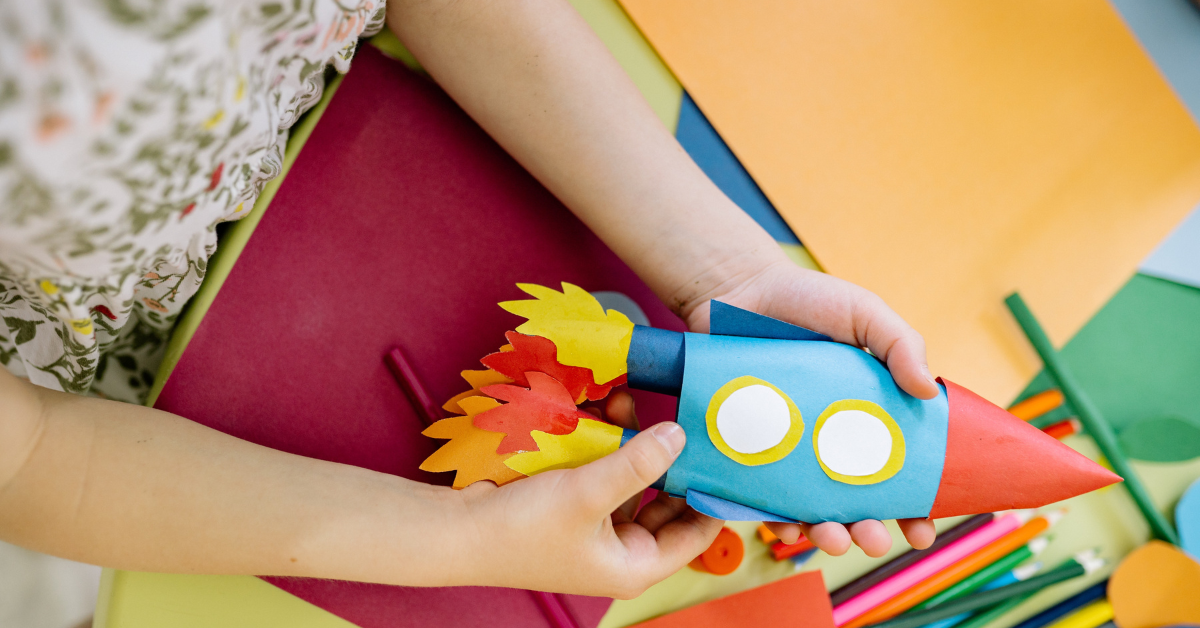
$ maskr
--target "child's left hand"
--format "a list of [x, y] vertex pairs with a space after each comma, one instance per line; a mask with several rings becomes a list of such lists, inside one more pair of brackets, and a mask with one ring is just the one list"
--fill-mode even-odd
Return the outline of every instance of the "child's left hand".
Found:
[[[545, 472], [499, 488], [488, 482], [479, 482], [452, 494], [457, 503], [451, 510], [454, 526], [468, 521], [466, 539], [460, 533], [457, 545], [466, 553], [455, 561], [465, 573], [454, 573], [453, 582], [627, 598], [637, 597], [648, 587], [677, 571], [712, 544], [723, 522], [693, 511], [683, 500], [662, 494], [635, 514], [643, 490], [666, 472], [684, 446], [686, 435], [676, 423], [664, 422], [645, 430], [613, 454], [576, 469]], [[616, 392], [608, 401], [608, 419], [625, 427], [637, 429], [630, 395]]]

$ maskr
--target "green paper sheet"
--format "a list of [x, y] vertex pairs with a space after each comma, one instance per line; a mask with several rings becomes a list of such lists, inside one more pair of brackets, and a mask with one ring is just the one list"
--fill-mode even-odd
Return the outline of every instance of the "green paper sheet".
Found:
[[1121, 450], [1130, 458], [1152, 462], [1177, 462], [1189, 460], [1200, 456], [1200, 425], [1193, 421], [1177, 417], [1156, 417], [1132, 423], [1126, 427], [1119, 433], [1118, 442]]
[[[1200, 289], [1142, 275], [1136, 275], [1062, 348], [1061, 353], [1086, 391], [1118, 432], [1137, 422], [1158, 417], [1178, 417], [1200, 426], [1200, 386], [1196, 383], [1200, 372]], [[1018, 400], [1052, 387], [1048, 376], [1042, 371], [1023, 391]]]

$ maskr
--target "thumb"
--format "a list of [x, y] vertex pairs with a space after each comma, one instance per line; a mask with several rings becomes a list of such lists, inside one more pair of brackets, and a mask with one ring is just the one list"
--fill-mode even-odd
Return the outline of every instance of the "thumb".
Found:
[[678, 424], [668, 421], [656, 425], [640, 433], [614, 453], [571, 471], [571, 482], [589, 516], [607, 514], [616, 510], [631, 496], [643, 490], [662, 476], [682, 451], [686, 441], [684, 431]]

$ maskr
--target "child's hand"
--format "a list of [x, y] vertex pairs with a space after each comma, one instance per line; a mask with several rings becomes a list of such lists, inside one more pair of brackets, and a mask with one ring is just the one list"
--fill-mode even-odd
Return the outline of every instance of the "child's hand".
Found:
[[[747, 266], [738, 270], [721, 269], [723, 275], [739, 277], [738, 281], [725, 281], [680, 300], [680, 312], [692, 331], [707, 332], [709, 323], [709, 300], [714, 298], [825, 334], [840, 342], [866, 348], [886, 363], [897, 383], [910, 394], [923, 399], [933, 398], [940, 392], [927, 366], [924, 339], [877, 296], [865, 289], [830, 275], [801, 268], [786, 260], [772, 261], [757, 268], [740, 259], [737, 264]], [[806, 524], [767, 524], [785, 542], [795, 542], [800, 532], [828, 554], [840, 555], [847, 551], [852, 540], [871, 556], [882, 556], [891, 548], [891, 538], [883, 524], [875, 519], [844, 526], [836, 523]], [[911, 519], [898, 522], [909, 543], [916, 548], [927, 548], [936, 536], [932, 522], [926, 519]], [[705, 282], [703, 278], [693, 286], [702, 288]]]
[[[695, 512], [682, 501], [662, 493], [632, 518], [644, 489], [664, 474], [685, 445], [685, 434], [677, 424], [667, 421], [644, 431], [614, 453], [577, 469], [546, 472], [500, 487], [482, 481], [455, 493], [466, 512], [460, 517], [469, 523], [468, 555], [461, 557], [465, 582], [629, 599], [638, 596], [651, 585], [671, 575], [710, 546], [723, 522]], [[637, 429], [630, 395], [615, 392], [607, 404], [608, 419], [625, 427]]]

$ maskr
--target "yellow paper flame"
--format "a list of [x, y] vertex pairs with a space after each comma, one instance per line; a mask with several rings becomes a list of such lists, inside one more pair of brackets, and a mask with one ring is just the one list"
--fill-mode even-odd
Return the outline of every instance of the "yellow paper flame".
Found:
[[537, 444], [539, 451], [523, 452], [509, 457], [504, 462], [509, 468], [525, 475], [532, 475], [550, 470], [574, 468], [587, 464], [619, 449], [623, 433], [622, 428], [599, 421], [581, 418], [576, 429], [569, 434], [561, 435], [554, 435], [535, 430], [530, 433]]
[[498, 304], [505, 310], [528, 319], [516, 331], [549, 339], [556, 345], [558, 359], [562, 364], [592, 369], [595, 384], [604, 384], [626, 373], [629, 345], [634, 325], [627, 316], [615, 310], [606, 310], [592, 295], [575, 285], [563, 282], [563, 292], [533, 284], [518, 284], [518, 288], [536, 298], [531, 300], [509, 301]]

